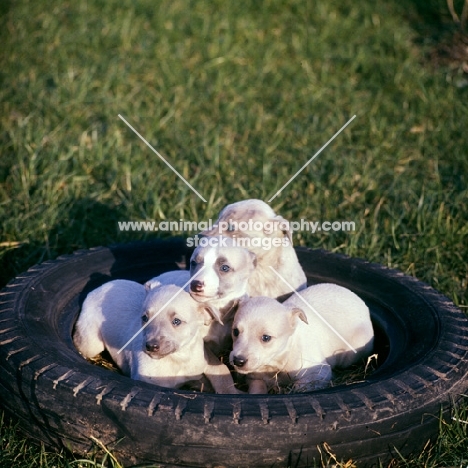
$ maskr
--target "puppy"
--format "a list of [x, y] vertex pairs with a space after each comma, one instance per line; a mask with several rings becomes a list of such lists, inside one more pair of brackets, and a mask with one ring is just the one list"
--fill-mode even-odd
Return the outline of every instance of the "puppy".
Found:
[[240, 298], [246, 297], [249, 279], [255, 269], [256, 263], [256, 255], [243, 248], [234, 246], [231, 238], [221, 237], [207, 239], [204, 246], [199, 245], [192, 254], [190, 262], [190, 272], [184, 270], [167, 272], [148, 281], [144, 286], [150, 289], [161, 284], [175, 284], [180, 287], [185, 286], [194, 300], [219, 311], [220, 320], [211, 322], [204, 330], [204, 338], [213, 352], [218, 355], [231, 347], [231, 327], [234, 314]]
[[[232, 237], [238, 245], [245, 247], [255, 254], [257, 259], [257, 267], [250, 277], [247, 292], [249, 296], [266, 296], [284, 300], [295, 290], [300, 290], [307, 287], [306, 277], [300, 265], [295, 251], [292, 244], [292, 234], [288, 222], [283, 218], [275, 213], [270, 206], [261, 200], [253, 199], [248, 199], [228, 205], [220, 212], [218, 219], [211, 230], [204, 231], [202, 235], [209, 236], [220, 235]], [[290, 283], [293, 289], [280, 280], [270, 266]]]
[[116, 280], [107, 283], [90, 293], [85, 300], [75, 328], [74, 339], [75, 346], [86, 357], [94, 357], [106, 348], [114, 361], [124, 374], [134, 379], [148, 382], [164, 387], [177, 388], [190, 381], [199, 380], [205, 375], [209, 379], [216, 393], [237, 393], [228, 368], [217, 359], [209, 350], [205, 350], [202, 333], [204, 325], [219, 318], [216, 311], [194, 301], [188, 293], [175, 286], [168, 285], [155, 288], [147, 292], [144, 286], [134, 282], [125, 280]]
[[347, 367], [359, 361], [372, 351], [374, 334], [368, 307], [358, 296], [346, 288], [333, 284], [324, 283], [312, 286], [292, 296], [282, 304], [270, 298], [264, 297], [251, 298], [241, 302], [234, 319], [232, 331], [233, 339], [233, 349], [230, 355], [230, 361], [238, 373], [247, 374], [249, 393], [264, 393], [276, 386], [283, 387], [292, 386], [293, 391], [308, 391], [327, 387], [332, 377], [332, 369], [336, 367]]

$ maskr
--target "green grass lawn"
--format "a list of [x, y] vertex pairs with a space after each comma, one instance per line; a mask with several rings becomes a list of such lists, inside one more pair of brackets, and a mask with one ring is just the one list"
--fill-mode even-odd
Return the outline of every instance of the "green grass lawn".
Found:
[[[355, 221], [356, 232], [297, 232], [296, 244], [319, 247], [391, 266], [430, 284], [463, 308], [467, 308], [468, 218], [468, 78], [455, 62], [429, 59], [455, 30], [444, 0], [426, 0], [371, 2], [351, 0], [313, 0], [213, 1], [89, 0], [77, 1], [3, 0], [0, 7], [0, 286], [34, 264], [82, 248], [165, 235], [170, 233], [118, 232], [117, 221], [207, 220], [214, 217], [225, 204], [245, 198], [270, 199], [353, 114], [355, 119], [270, 205], [289, 220]], [[0, 466], [22, 467], [89, 466], [66, 455], [51, 455], [23, 439], [11, 423], [2, 420]], [[438, 442], [410, 460], [398, 460], [398, 466], [467, 466], [468, 460], [467, 424], [456, 421], [442, 424]], [[124, 116], [208, 201], [203, 203], [117, 116]], [[462, 406], [456, 419], [466, 421], [467, 411]]]

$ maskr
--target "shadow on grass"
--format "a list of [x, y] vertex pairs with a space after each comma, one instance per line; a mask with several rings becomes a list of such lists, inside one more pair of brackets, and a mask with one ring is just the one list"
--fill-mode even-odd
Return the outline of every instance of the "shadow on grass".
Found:
[[2, 26], [0, 29], [0, 37], [2, 37], [7, 34], [7, 30], [6, 26], [7, 20], [7, 16], [10, 10], [12, 4], [12, 0], [2, 0], [0, 3], [0, 26]]
[[[9, 33], [8, 28], [8, 15], [12, 4], [11, 0], [2, 0], [0, 3], [0, 43], [4, 44]], [[5, 75], [0, 68], [0, 86], [2, 86], [6, 78], [6, 73]]]
[[433, 31], [434, 35], [442, 31], [453, 27], [453, 23], [447, 4], [446, 0], [410, 0], [406, 2], [401, 2], [397, 0], [391, 0], [396, 6], [402, 10], [403, 14], [406, 14], [410, 24], [417, 32]]
[[108, 245], [116, 242], [118, 238], [123, 241], [127, 239], [118, 232], [117, 222], [128, 219], [126, 207], [109, 205], [84, 197], [61, 206], [60, 222], [51, 227], [46, 239], [28, 239], [27, 243], [17, 244], [13, 243], [3, 245], [0, 249], [0, 287], [2, 287], [15, 276], [35, 264], [81, 249], [88, 248], [93, 246]]
[[[462, 32], [460, 26], [454, 22], [448, 7], [446, 0], [411, 0], [404, 3], [404, 7], [398, 0], [392, 0], [395, 4], [397, 8], [402, 8], [408, 19], [410, 25], [417, 34], [416, 43], [428, 45], [433, 48], [437, 48], [441, 44], [446, 47], [454, 42], [454, 47], [459, 42], [459, 35], [467, 37], [468, 31]], [[460, 16], [463, 9], [464, 0], [454, 0], [454, 9]]]

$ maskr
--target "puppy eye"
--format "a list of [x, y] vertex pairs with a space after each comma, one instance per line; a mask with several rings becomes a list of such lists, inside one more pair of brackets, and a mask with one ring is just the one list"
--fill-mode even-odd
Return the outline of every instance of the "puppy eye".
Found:
[[175, 326], [179, 326], [182, 322], [180, 319], [176, 318], [174, 318], [171, 323]]
[[234, 328], [232, 332], [234, 337], [238, 337], [239, 335], [239, 330], [236, 328]]
[[269, 335], [262, 335], [261, 340], [266, 343], [267, 341], [268, 343], [271, 339], [271, 336]]
[[147, 323], [149, 319], [147, 315], [146, 314], [142, 316], [141, 319], [143, 323]]
[[228, 265], [224, 264], [220, 267], [220, 269], [221, 271], [226, 272], [230, 271], [230, 267]]
[[232, 232], [236, 230], [235, 229], [233, 224], [229, 224], [229, 225], [227, 229], [228, 232]]
[[197, 262], [193, 260], [191, 260], [190, 263], [190, 267], [194, 268], [195, 267], [197, 266]]

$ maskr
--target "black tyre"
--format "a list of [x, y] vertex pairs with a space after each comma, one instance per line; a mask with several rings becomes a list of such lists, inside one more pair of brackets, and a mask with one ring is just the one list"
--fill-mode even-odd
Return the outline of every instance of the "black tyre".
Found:
[[419, 281], [378, 265], [322, 251], [298, 248], [299, 259], [311, 283], [329, 281], [348, 287], [365, 299], [371, 310], [377, 336], [380, 366], [366, 381], [307, 394], [277, 395], [216, 395], [164, 389], [130, 379], [89, 363], [78, 354], [71, 340], [73, 326], [84, 298], [89, 291], [110, 279], [123, 278], [143, 281], [161, 272], [177, 268], [185, 263], [187, 252], [183, 241], [174, 239], [82, 251], [34, 267], [8, 284], [0, 294], [0, 404], [18, 420], [23, 431], [53, 447], [64, 447], [82, 455], [91, 449], [96, 440], [107, 446], [127, 464], [153, 462], [176, 466], [217, 466], [236, 467], [307, 466], [319, 458], [318, 446], [327, 443], [338, 457], [361, 462], [360, 466], [389, 461], [398, 451], [404, 454], [420, 451], [428, 440], [436, 437], [441, 414], [447, 416], [451, 405], [468, 387], [468, 319], [450, 301]]

